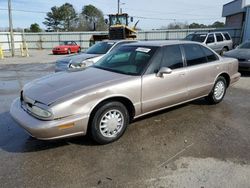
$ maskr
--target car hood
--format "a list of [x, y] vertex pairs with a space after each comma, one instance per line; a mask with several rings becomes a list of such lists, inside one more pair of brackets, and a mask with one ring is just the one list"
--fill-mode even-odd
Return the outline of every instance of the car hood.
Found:
[[125, 75], [103, 70], [92, 67], [90, 67], [82, 71], [70, 72], [63, 72], [52, 74], [36, 80], [24, 86], [23, 91], [23, 95], [34, 100], [44, 104], [49, 105], [69, 96], [76, 96], [80, 93], [82, 94], [95, 88], [103, 86], [109, 83], [113, 83], [119, 80], [126, 79], [132, 76]]
[[239, 59], [250, 59], [250, 49], [234, 49], [236, 50], [232, 50], [230, 51], [225, 53], [224, 56], [229, 57], [231, 57]]
[[100, 56], [103, 54], [91, 54], [81, 53], [79, 54], [70, 56], [57, 60], [56, 64], [57, 62], [57, 64], [60, 63], [58, 64], [65, 63], [65, 64], [72, 63], [80, 63], [85, 60]]

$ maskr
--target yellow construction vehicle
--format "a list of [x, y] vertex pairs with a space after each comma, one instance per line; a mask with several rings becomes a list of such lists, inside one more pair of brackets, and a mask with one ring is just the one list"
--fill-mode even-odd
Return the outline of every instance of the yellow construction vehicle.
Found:
[[[120, 13], [122, 14], [110, 14], [108, 19], [105, 20], [105, 23], [109, 25], [109, 30], [108, 34], [102, 34], [92, 35], [91, 39], [90, 40], [90, 46], [94, 44], [96, 43], [94, 42], [100, 41], [105, 39], [114, 40], [131, 39], [135, 39], [136, 37], [136, 26], [138, 22], [136, 22], [135, 26], [132, 28], [131, 29], [128, 25], [129, 21], [129, 17], [128, 14], [124, 13]], [[133, 17], [130, 17], [130, 22], [133, 22]]]
[[[136, 32], [135, 27], [133, 28], [129, 28], [128, 26], [128, 22], [129, 18], [128, 14], [124, 13], [120, 14], [110, 14], [109, 17], [109, 38], [110, 40], [125, 39], [135, 39], [136, 37]], [[133, 18], [132, 16], [130, 21], [133, 22]]]

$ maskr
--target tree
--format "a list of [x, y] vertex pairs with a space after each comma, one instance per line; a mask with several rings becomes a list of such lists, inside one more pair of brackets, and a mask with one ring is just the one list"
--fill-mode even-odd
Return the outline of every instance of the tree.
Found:
[[47, 26], [48, 30], [61, 31], [67, 31], [74, 30], [73, 28], [73, 24], [74, 26], [77, 19], [77, 14], [73, 6], [74, 5], [68, 4], [70, 3], [66, 3], [59, 7], [57, 7], [55, 6], [51, 8], [51, 12], [48, 12], [44, 22], [42, 23], [45, 24]]
[[213, 23], [210, 27], [215, 28], [221, 28], [225, 27], [225, 24], [222, 22], [217, 21]]
[[74, 24], [77, 20], [77, 14], [72, 4], [67, 3], [63, 4], [60, 8], [59, 6], [59, 10], [61, 15], [61, 23], [60, 23], [62, 26], [64, 31], [69, 31], [73, 29], [74, 25]]
[[161, 29], [184, 29], [188, 27], [187, 24], [188, 23], [180, 22], [172, 22], [174, 23], [169, 23], [167, 27], [162, 26]]
[[92, 5], [87, 5], [82, 8], [81, 17], [82, 19], [80, 24], [81, 24], [82, 27], [84, 23], [86, 28], [88, 30], [106, 30], [107, 28], [106, 24], [105, 23], [103, 12], [94, 6]]
[[52, 30], [57, 31], [61, 30], [60, 25], [61, 20], [62, 20], [60, 12], [59, 7], [53, 6], [51, 9], [51, 10], [52, 11], [47, 13], [47, 17], [44, 19], [47, 20], [42, 23], [47, 26], [48, 30]]
[[34, 23], [30, 25], [30, 27], [29, 31], [32, 32], [41, 32], [42, 30], [39, 25], [40, 24]]

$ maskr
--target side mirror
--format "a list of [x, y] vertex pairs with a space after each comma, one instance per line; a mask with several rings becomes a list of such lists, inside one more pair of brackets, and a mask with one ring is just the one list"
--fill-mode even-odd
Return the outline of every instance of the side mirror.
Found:
[[133, 22], [133, 17], [130, 17], [130, 22]]
[[167, 67], [162, 67], [157, 74], [157, 77], [163, 77], [163, 74], [171, 74], [172, 73], [172, 69], [171, 69]]

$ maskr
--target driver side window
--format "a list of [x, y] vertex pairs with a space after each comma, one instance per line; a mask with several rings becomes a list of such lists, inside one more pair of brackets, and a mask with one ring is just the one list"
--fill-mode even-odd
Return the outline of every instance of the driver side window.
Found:
[[208, 38], [207, 39], [206, 44], [214, 43], [215, 42], [214, 35], [215, 34], [209, 34]]
[[148, 69], [145, 74], [154, 74], [158, 72], [162, 67], [167, 67], [174, 70], [175, 69], [184, 67], [183, 66], [183, 62], [181, 50], [179, 45], [171, 45], [163, 47], [162, 47], [154, 57], [152, 62], [148, 68]]
[[172, 46], [167, 46], [163, 48], [163, 58], [161, 63], [161, 67], [167, 67], [171, 69], [183, 68], [183, 63], [182, 54], [179, 45], [170, 45]]

